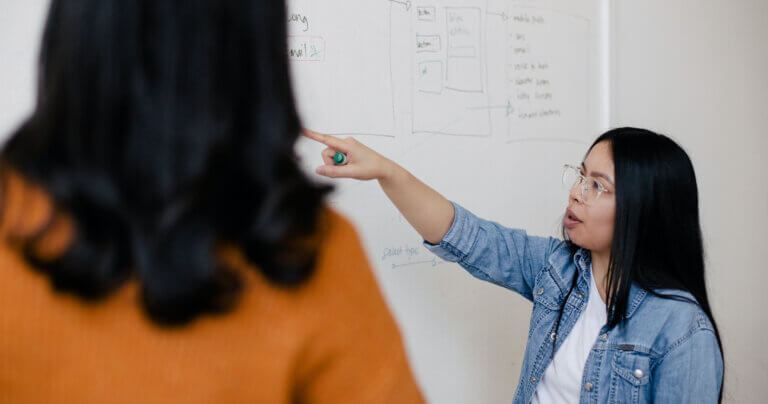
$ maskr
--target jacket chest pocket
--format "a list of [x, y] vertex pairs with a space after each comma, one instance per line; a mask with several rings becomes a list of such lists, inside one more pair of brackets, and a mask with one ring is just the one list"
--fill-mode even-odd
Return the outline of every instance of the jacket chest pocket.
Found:
[[549, 270], [545, 269], [539, 273], [535, 280], [532, 294], [534, 303], [529, 331], [529, 337], [534, 333], [537, 328], [544, 327], [553, 324], [556, 319], [557, 313], [560, 309], [561, 291], [550, 274]]
[[648, 355], [630, 350], [622, 350], [620, 346], [620, 350], [616, 352], [612, 363], [611, 382], [610, 386], [609, 403], [643, 403], [650, 402], [649, 388], [650, 374], [650, 359]]

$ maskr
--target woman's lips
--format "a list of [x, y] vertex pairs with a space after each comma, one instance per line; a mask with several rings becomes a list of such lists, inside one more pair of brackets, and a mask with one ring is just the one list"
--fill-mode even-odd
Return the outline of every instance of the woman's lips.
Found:
[[568, 209], [564, 218], [563, 222], [566, 228], [570, 229], [576, 227], [577, 225], [582, 223], [573, 213], [570, 209]]

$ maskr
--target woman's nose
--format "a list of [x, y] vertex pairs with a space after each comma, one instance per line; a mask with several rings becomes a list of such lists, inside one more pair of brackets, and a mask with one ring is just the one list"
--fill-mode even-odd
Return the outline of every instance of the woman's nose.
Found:
[[582, 202], [581, 199], [581, 190], [579, 182], [578, 181], [570, 188], [569, 199], [571, 201], [578, 202]]

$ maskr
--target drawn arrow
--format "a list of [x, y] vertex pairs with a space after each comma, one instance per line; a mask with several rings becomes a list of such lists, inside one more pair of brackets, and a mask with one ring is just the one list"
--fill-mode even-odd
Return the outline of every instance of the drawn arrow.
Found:
[[405, 6], [406, 10], [409, 11], [411, 7], [411, 0], [388, 0], [393, 3], [397, 3], [402, 5]]
[[468, 110], [487, 110], [502, 109], [506, 111], [506, 116], [509, 116], [513, 114], [515, 110], [511, 103], [511, 101], [507, 100], [507, 104], [505, 105], [495, 105], [475, 107], [467, 107]]
[[506, 13], [506, 12], [499, 13], [495, 12], [492, 12], [488, 11], [487, 14], [501, 17], [503, 21], [506, 21], [509, 17]]
[[411, 263], [395, 264], [393, 262], [392, 267], [393, 269], [401, 267], [416, 265], [421, 264], [425, 264], [430, 263], [432, 267], [434, 267], [443, 263], [444, 262], [438, 262], [437, 258], [433, 257], [432, 259], [423, 261], [409, 262]]

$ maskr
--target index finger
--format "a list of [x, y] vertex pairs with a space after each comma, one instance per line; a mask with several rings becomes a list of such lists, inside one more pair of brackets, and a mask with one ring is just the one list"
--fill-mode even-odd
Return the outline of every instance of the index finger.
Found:
[[345, 153], [349, 153], [350, 150], [347, 144], [342, 140], [332, 136], [323, 134], [306, 129], [304, 129], [303, 132], [304, 136], [324, 144], [338, 151]]

